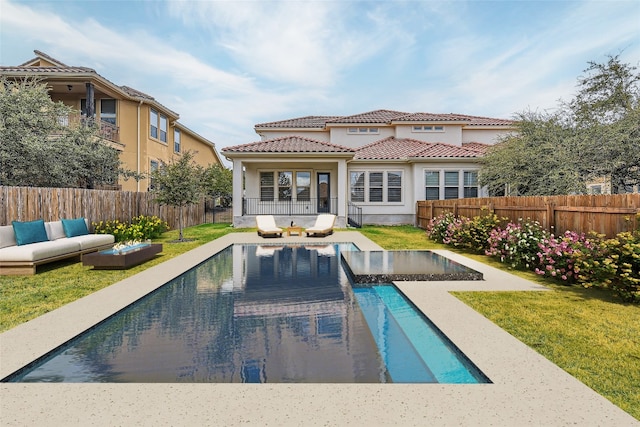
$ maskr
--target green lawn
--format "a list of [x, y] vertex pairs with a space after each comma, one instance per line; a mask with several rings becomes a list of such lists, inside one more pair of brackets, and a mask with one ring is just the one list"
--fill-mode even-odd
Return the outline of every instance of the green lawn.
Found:
[[[550, 287], [550, 292], [456, 292], [454, 295], [636, 418], [640, 419], [640, 306], [621, 303], [605, 291], [555, 285], [530, 272], [518, 271], [513, 273]], [[125, 271], [93, 271], [76, 261], [59, 262], [39, 268], [36, 276], [10, 277], [0, 275], [0, 331], [6, 330], [79, 298], [230, 232], [254, 230], [248, 229], [238, 230], [223, 224], [208, 224], [185, 229], [185, 238], [196, 239], [187, 243], [168, 243], [177, 237], [177, 230], [167, 233], [157, 241], [164, 244], [162, 255], [144, 264]], [[408, 226], [384, 227], [366, 226], [359, 231], [385, 249], [421, 249], [450, 248], [428, 241], [423, 230]], [[464, 254], [498, 268], [505, 268], [502, 264], [481, 255]]]

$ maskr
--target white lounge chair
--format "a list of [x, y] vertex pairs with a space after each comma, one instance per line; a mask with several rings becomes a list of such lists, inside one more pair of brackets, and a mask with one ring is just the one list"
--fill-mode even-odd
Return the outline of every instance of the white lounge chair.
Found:
[[282, 237], [283, 230], [276, 226], [275, 220], [272, 215], [257, 215], [256, 217], [257, 231], [258, 235], [262, 237], [273, 236]]
[[320, 214], [317, 218], [315, 223], [313, 226], [306, 229], [305, 232], [308, 236], [320, 236], [324, 237], [333, 233], [333, 227], [336, 219], [336, 215], [330, 214]]

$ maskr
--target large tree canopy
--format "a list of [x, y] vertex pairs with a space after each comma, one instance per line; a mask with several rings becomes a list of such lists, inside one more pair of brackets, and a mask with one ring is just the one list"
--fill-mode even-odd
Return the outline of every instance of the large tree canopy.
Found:
[[116, 184], [119, 174], [120, 162], [117, 151], [101, 143], [95, 125], [69, 126], [68, 118], [79, 114], [70, 107], [60, 102], [53, 102], [49, 96], [46, 85], [35, 78], [15, 81], [0, 76], [0, 185], [55, 187], [76, 187], [93, 188], [99, 184]]
[[517, 115], [516, 132], [507, 136], [482, 159], [480, 183], [489, 187], [490, 194], [504, 194], [505, 189], [512, 194], [529, 195], [545, 195], [583, 193], [587, 191], [586, 183], [597, 178], [605, 177], [610, 178], [613, 192], [624, 192], [632, 185], [640, 184], [640, 75], [635, 67], [620, 62], [619, 56], [610, 56], [605, 64], [590, 62], [584, 76], [579, 78], [577, 95], [569, 102], [562, 102], [556, 112], [524, 112]]

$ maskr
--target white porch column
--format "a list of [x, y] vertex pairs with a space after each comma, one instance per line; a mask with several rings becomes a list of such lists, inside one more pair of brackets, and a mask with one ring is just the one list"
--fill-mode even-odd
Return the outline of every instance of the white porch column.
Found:
[[233, 162], [233, 216], [234, 218], [242, 216], [243, 190], [243, 162], [239, 159], [234, 159]]
[[349, 184], [347, 172], [347, 164], [346, 160], [342, 159], [338, 161], [338, 192], [337, 196], [338, 210], [338, 217], [345, 218], [345, 222], [346, 224], [347, 210], [347, 191]]

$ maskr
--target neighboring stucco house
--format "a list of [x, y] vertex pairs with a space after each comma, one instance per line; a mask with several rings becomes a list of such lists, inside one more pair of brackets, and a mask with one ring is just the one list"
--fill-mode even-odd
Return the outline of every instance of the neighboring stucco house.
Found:
[[[454, 114], [409, 113], [385, 110], [378, 110], [350, 116], [311, 116], [255, 125], [255, 130], [262, 138], [258, 142], [224, 148], [221, 153], [233, 162], [234, 226], [254, 226], [256, 214], [273, 214], [278, 224], [287, 225], [291, 220], [303, 226], [310, 225], [318, 213], [328, 212], [338, 215], [337, 226], [344, 226], [349, 222], [361, 222], [367, 224], [413, 224], [415, 220], [415, 205], [418, 200], [479, 197], [485, 195], [478, 184], [479, 159], [490, 145], [496, 143], [499, 137], [514, 130], [513, 122], [509, 120]], [[357, 221], [356, 213], [362, 213], [362, 219]]]
[[[56, 102], [60, 101], [80, 112], [76, 117], [60, 118], [71, 126], [79, 124], [82, 119], [94, 118], [100, 126], [100, 135], [104, 142], [118, 150], [125, 169], [141, 173], [146, 173], [188, 150], [195, 152], [194, 161], [203, 166], [218, 164], [222, 165], [222, 161], [213, 143], [185, 126], [178, 122], [179, 114], [162, 105], [151, 96], [126, 86], [119, 86], [106, 79], [90, 68], [78, 66], [69, 66], [35, 49], [36, 57], [18, 66], [0, 66], [0, 74], [15, 79], [30, 77], [39, 77], [48, 86], [52, 100]], [[136, 181], [120, 179], [119, 183], [114, 183], [115, 187], [127, 191], [148, 191], [149, 180]]]

